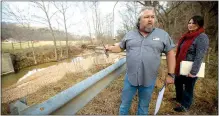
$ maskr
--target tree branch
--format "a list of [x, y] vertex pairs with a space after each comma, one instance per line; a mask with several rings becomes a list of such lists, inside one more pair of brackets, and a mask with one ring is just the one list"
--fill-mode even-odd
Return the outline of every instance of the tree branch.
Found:
[[158, 14], [162, 19], [162, 21], [163, 19], [165, 23], [166, 22], [165, 17], [164, 19], [161, 13], [160, 13], [158, 9], [155, 10], [159, 13]]
[[165, 14], [166, 16], [167, 14], [166, 10], [164, 10], [163, 6], [159, 5], [158, 6]]
[[50, 19], [56, 14], [58, 10], [52, 14], [49, 18]]
[[174, 11], [172, 10], [176, 8], [183, 3], [183, 1], [181, 1], [179, 2], [166, 13], [168, 14], [172, 11]]
[[139, 1], [136, 1], [139, 3], [144, 6], [145, 6], [145, 4]]
[[29, 20], [35, 22], [46, 25], [46, 26], [50, 26], [45, 22], [41, 22], [36, 20], [31, 20], [33, 19]]
[[43, 21], [47, 21], [47, 19], [36, 15], [32, 15], [33, 18], [37, 18], [43, 20]]

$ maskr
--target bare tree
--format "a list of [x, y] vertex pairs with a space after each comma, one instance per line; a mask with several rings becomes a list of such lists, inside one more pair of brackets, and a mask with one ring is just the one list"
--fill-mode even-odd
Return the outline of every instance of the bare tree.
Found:
[[87, 11], [92, 9], [88, 9], [91, 7], [87, 6], [88, 5], [87, 2], [83, 2], [83, 8], [82, 12], [86, 13], [85, 14], [85, 18], [84, 18], [87, 26], [88, 28], [89, 35], [92, 45], [93, 43], [93, 41], [91, 29], [91, 25], [89, 19], [89, 15]]
[[92, 21], [95, 38], [100, 39], [100, 38], [103, 39], [103, 38], [105, 39], [112, 38], [112, 13], [110, 13], [103, 15], [100, 14], [99, 4], [100, 3], [96, 1], [94, 2], [89, 3], [87, 2], [83, 2], [83, 9], [81, 9], [81, 12], [85, 15], [84, 17], [85, 21], [84, 19], [86, 25], [87, 25], [90, 38], [91, 38], [91, 43], [93, 43], [92, 39], [91, 23], [89, 20], [89, 15], [88, 11], [92, 9], [92, 13], [91, 11], [92, 17], [92, 19], [93, 23]]
[[123, 23], [123, 26], [124, 30], [128, 31], [131, 30], [136, 27], [138, 13], [141, 7], [137, 4], [135, 3], [137, 2], [127, 2], [126, 4], [125, 2], [125, 7], [126, 7], [125, 11], [119, 11], [119, 12], [121, 16], [123, 21], [122, 25]]
[[201, 8], [201, 13], [204, 18], [205, 23], [204, 21], [206, 32], [207, 34], [211, 36], [214, 36], [214, 39], [213, 39], [209, 42], [213, 43], [213, 51], [216, 53], [218, 50], [218, 18], [217, 20], [218, 16], [218, 2], [214, 1], [199, 1], [198, 3], [200, 4]]
[[72, 5], [66, 2], [54, 2], [54, 5], [62, 16], [62, 20], [64, 24], [65, 33], [66, 43], [66, 48], [67, 58], [69, 58], [69, 54], [68, 39], [68, 32], [67, 21], [70, 17], [74, 16], [72, 15], [69, 17], [67, 17], [66, 13], [67, 11], [71, 6]]
[[[32, 33], [33, 33], [30, 27], [31, 20], [30, 19], [29, 17], [28, 19], [28, 15], [30, 15], [29, 8], [27, 10], [27, 17], [25, 14], [21, 14], [24, 13], [17, 7], [13, 7], [15, 8], [17, 12], [13, 11], [11, 7], [8, 4], [4, 3], [4, 4], [6, 7], [5, 11], [6, 10], [5, 12], [4, 10], [4, 14], [6, 14], [10, 17], [15, 19], [17, 23], [18, 22], [24, 29], [27, 29], [28, 31], [24, 33], [23, 31], [22, 31], [16, 34], [20, 36], [18, 37], [20, 41], [20, 48], [22, 48], [21, 43], [21, 38], [26, 38], [29, 40], [28, 43], [29, 46], [29, 42], [30, 40], [31, 42], [31, 48], [33, 56], [34, 62], [34, 64], [37, 64], [35, 53], [35, 51], [33, 45], [33, 41], [31, 37]], [[14, 51], [14, 46], [12, 41], [12, 47]], [[14, 30], [15, 34], [17, 32], [14, 28], [15, 32]]]
[[93, 15], [92, 16], [94, 27], [96, 39], [98, 39], [101, 34], [102, 34], [101, 29], [100, 16], [100, 12], [98, 12], [99, 10], [98, 6], [99, 8], [99, 3], [96, 1], [94, 1], [93, 4]]
[[38, 16], [34, 16], [37, 18], [42, 20], [44, 22], [40, 22], [47, 25], [47, 27], [48, 25], [53, 38], [54, 46], [55, 60], [57, 61], [58, 59], [57, 52], [56, 39], [54, 34], [54, 30], [52, 26], [51, 21], [52, 17], [58, 12], [56, 11], [50, 15], [49, 9], [51, 4], [51, 2], [47, 2], [47, 6], [43, 0], [40, 2], [33, 1], [36, 5], [37, 9], [38, 8], [45, 13], [46, 18]]
[[171, 34], [170, 31], [169, 24], [170, 26], [170, 13], [180, 5], [184, 2], [180, 1], [178, 2], [169, 2], [169, 3], [171, 7], [170, 8], [166, 7], [168, 8], [163, 8], [165, 7], [159, 4], [158, 5], [157, 14], [158, 12], [158, 14], [161, 18], [164, 23], [164, 27], [167, 32]]
[[113, 22], [113, 18], [111, 13], [108, 14], [107, 13], [103, 20], [105, 23], [102, 24], [103, 29], [102, 27], [102, 29], [105, 34], [105, 36], [113, 38], [113, 26], [112, 28]]
[[[59, 41], [60, 43], [60, 55], [61, 53], [60, 57], [62, 60], [63, 54], [62, 49], [61, 40]], [[57, 30], [59, 34], [60, 31], [60, 27], [59, 29], [60, 24], [58, 20], [56, 20], [56, 21], [58, 25], [58, 29]]]
[[113, 9], [112, 13], [113, 11], [113, 17], [112, 30], [113, 31], [112, 34], [113, 39], [115, 39], [114, 28], [115, 23], [114, 22], [115, 17], [114, 16], [114, 11], [116, 6], [118, 2], [119, 1], [117, 1], [114, 6]]
[[156, 7], [158, 3], [158, 1], [154, 1], [150, 0], [152, 1], [136, 1], [139, 3], [144, 6], [151, 6]]
[[[16, 7], [13, 6], [13, 8], [17, 9], [14, 11], [12, 9], [10, 5], [5, 2], [3, 2], [4, 10], [3, 8], [3, 13], [4, 17], [3, 18], [7, 17], [7, 20], [15, 21], [21, 25], [23, 25], [22, 17], [21, 17], [17, 14], [21, 14], [19, 12], [20, 10]], [[16, 39], [18, 39], [20, 44], [20, 49], [22, 49], [22, 47], [21, 42], [22, 44], [21, 40], [23, 36], [23, 34], [22, 33], [18, 33], [16, 29], [12, 29], [14, 30], [13, 33], [17, 33], [17, 35]]]

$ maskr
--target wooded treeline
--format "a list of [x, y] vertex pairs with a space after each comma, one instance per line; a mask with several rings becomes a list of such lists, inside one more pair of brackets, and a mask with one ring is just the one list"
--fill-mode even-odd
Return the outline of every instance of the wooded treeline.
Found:
[[[5, 41], [7, 39], [12, 38], [19, 41], [19, 40], [24, 41], [29, 41], [31, 37], [31, 40], [42, 41], [52, 41], [52, 35], [50, 34], [50, 30], [47, 28], [35, 28], [31, 27], [30, 29], [24, 28], [15, 24], [11, 23], [2, 22], [1, 25], [2, 32], [2, 36], [1, 37], [2, 41]], [[60, 30], [54, 30], [55, 35], [59, 41], [65, 41], [65, 32]], [[80, 39], [78, 38], [74, 38], [72, 34], [71, 36], [68, 32], [69, 39], [71, 40]], [[30, 37], [30, 38], [27, 37], [27, 33], [32, 35]]]

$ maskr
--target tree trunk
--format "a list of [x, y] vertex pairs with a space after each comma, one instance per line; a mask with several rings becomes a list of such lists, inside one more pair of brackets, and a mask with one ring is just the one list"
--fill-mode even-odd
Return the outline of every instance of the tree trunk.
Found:
[[207, 56], [206, 60], [208, 61], [206, 61], [208, 65], [209, 63], [210, 55], [212, 47], [211, 49], [210, 46], [207, 52]]
[[214, 44], [215, 44], [214, 47], [214, 52], [217, 53], [218, 51], [218, 32], [217, 30], [216, 36], [216, 40]]
[[178, 17], [175, 17], [174, 22], [174, 28], [176, 28], [177, 18]]
[[167, 22], [164, 24], [166, 24], [165, 27], [167, 29], [164, 29], [168, 32], [166, 33], [169, 33], [170, 36], [172, 34], [170, 34], [169, 26], [169, 22], [167, 18]]
[[54, 45], [55, 58], [56, 62], [58, 60], [57, 51], [56, 39], [53, 31], [49, 17], [47, 13], [46, 14], [48, 20], [49, 26], [53, 39]]
[[62, 57], [62, 49], [61, 40], [60, 42], [60, 48], [61, 54], [60, 52], [61, 56], [60, 56], [62, 60], [63, 55]]
[[66, 48], [67, 58], [69, 58], [69, 53], [68, 40], [68, 33], [67, 29], [66, 22], [65, 14], [63, 14], [65, 27], [65, 31], [66, 41]]
[[21, 41], [19, 42], [20, 44], [20, 49], [22, 49]]
[[14, 51], [14, 46], [13, 42], [11, 42], [13, 51]]
[[43, 1], [42, 9], [46, 16], [47, 21], [49, 25], [49, 28], [53, 38], [54, 45], [55, 59], [57, 61], [58, 61], [57, 50], [56, 40], [53, 29], [51, 23], [50, 16], [49, 18], [48, 12], [45, 7], [44, 3]]
[[53, 30], [52, 29], [50, 22], [49, 24], [51, 26], [49, 26], [52, 34], [54, 45], [55, 58], [56, 62], [58, 59], [57, 52], [57, 48], [56, 41]]
[[34, 62], [34, 64], [37, 64], [35, 53], [34, 48], [34, 44], [32, 40], [31, 42], [31, 47], [33, 56]]
[[29, 41], [28, 42], [28, 48], [30, 48]]
[[91, 32], [89, 31], [90, 40], [92, 45], [93, 45], [93, 39], [91, 35]]

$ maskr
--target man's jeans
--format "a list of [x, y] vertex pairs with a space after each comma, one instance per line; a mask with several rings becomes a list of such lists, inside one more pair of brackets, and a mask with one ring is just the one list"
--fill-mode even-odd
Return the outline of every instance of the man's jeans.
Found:
[[154, 84], [148, 87], [140, 86], [132, 86], [130, 82], [128, 80], [127, 74], [126, 74], [124, 82], [124, 87], [122, 92], [122, 96], [121, 100], [122, 102], [120, 106], [119, 113], [121, 115], [128, 115], [131, 104], [133, 98], [136, 93], [137, 89], [138, 91], [138, 95], [139, 99], [137, 115], [147, 115], [148, 113], [148, 109], [151, 98], [152, 93], [154, 88]]
[[176, 76], [175, 81], [176, 97], [177, 101], [186, 108], [190, 108], [191, 105], [193, 100], [193, 92], [194, 88], [197, 78], [198, 77], [193, 78], [180, 75], [181, 76]]

